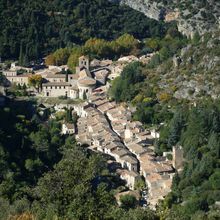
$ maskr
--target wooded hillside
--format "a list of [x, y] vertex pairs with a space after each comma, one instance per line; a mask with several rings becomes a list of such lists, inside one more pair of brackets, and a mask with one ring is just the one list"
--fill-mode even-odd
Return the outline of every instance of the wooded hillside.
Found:
[[60, 1], [54, 0], [47, 1], [39, 0], [34, 1], [26, 0], [0, 0], [0, 25], [1, 29], [0, 36], [0, 57], [5, 59], [14, 58], [18, 58], [22, 53], [26, 60], [37, 58], [61, 47], [70, 47], [74, 45], [83, 43], [91, 37], [95, 37], [110, 40], [118, 37], [125, 33], [129, 33], [138, 38], [143, 38], [153, 36], [162, 36], [164, 27], [161, 23], [150, 19], [130, 8], [113, 3], [103, 0], [77, 0], [73, 1], [67, 0]]

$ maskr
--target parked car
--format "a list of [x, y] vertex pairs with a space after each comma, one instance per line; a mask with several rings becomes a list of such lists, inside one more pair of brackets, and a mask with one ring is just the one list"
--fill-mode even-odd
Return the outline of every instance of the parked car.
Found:
[[141, 195], [142, 193], [142, 197], [146, 196], [147, 195], [147, 191], [143, 190], [145, 191], [142, 191]]

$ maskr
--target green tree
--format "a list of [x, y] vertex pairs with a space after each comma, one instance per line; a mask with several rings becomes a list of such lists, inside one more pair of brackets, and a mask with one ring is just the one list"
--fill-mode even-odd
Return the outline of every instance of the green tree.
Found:
[[170, 124], [170, 128], [169, 132], [170, 132], [168, 140], [168, 145], [171, 149], [171, 147], [177, 144], [180, 139], [182, 130], [184, 128], [185, 124], [184, 117], [182, 111], [183, 110], [177, 110]]
[[19, 58], [19, 62], [18, 60], [19, 64], [20, 65], [22, 66], [24, 63], [24, 56], [23, 47], [23, 43], [20, 43], [20, 47]]
[[137, 204], [137, 200], [136, 200], [135, 196], [127, 194], [128, 195], [124, 195], [120, 197], [121, 207], [124, 209], [129, 210], [131, 208], [135, 208]]
[[[38, 204], [39, 207], [45, 206], [45, 216], [49, 207], [54, 207], [54, 211], [62, 218], [79, 219], [88, 219], [91, 217], [98, 218], [102, 217], [114, 201], [113, 196], [106, 191], [106, 186], [101, 184], [95, 187], [96, 186], [92, 184], [97, 177], [101, 176], [102, 171], [105, 166], [102, 159], [98, 156], [88, 156], [80, 149], [75, 145], [68, 141], [65, 146], [64, 157], [55, 167], [54, 171], [47, 174], [40, 180], [36, 190], [39, 203]], [[35, 210], [36, 215], [41, 212], [41, 208]]]
[[43, 79], [41, 75], [31, 75], [30, 77], [29, 75], [28, 81], [29, 85], [34, 87], [35, 88], [39, 91], [40, 88], [43, 81]]
[[219, 190], [220, 188], [220, 170], [216, 170], [210, 177], [210, 179], [209, 177], [212, 186], [214, 190]]
[[144, 79], [144, 75], [142, 73], [141, 64], [138, 62], [133, 62], [125, 67], [121, 74], [121, 76], [117, 78], [113, 81], [112, 86], [110, 90], [110, 96], [118, 102], [123, 101], [131, 101], [137, 94], [137, 89], [136, 91], [134, 85], [139, 83], [140, 82]]
[[135, 187], [136, 191], [137, 189], [140, 190], [146, 188], [146, 184], [144, 178], [142, 177], [138, 179], [137, 179], [135, 183]]
[[87, 99], [87, 95], [85, 91], [83, 93], [83, 100], [86, 100]]

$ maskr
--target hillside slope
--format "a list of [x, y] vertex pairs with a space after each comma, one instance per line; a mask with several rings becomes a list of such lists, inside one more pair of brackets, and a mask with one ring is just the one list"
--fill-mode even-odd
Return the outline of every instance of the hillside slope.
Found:
[[192, 37], [197, 31], [199, 34], [203, 34], [209, 31], [219, 29], [220, 25], [220, 2], [217, 0], [210, 0], [204, 1], [196, 0], [192, 1], [184, 0], [176, 0], [172, 1], [162, 0], [135, 0], [137, 1], [129, 0], [117, 0], [122, 4], [128, 5], [130, 7], [143, 13], [147, 16], [154, 19], [159, 20], [166, 20], [164, 21], [176, 20], [178, 24], [179, 31], [189, 37]]
[[[220, 32], [216, 32], [211, 34], [207, 33], [204, 37], [195, 39], [188, 45], [182, 49], [173, 57], [164, 62], [158, 66], [145, 70], [148, 82], [157, 89], [158, 94], [167, 94], [171, 97], [177, 99], [196, 100], [201, 99], [205, 97], [210, 97], [214, 99], [219, 98], [220, 87], [219, 86], [220, 79], [219, 75], [220, 69], [220, 53], [219, 49], [220, 45]], [[153, 58], [152, 62], [154, 62], [158, 55]]]
[[38, 58], [61, 47], [70, 47], [76, 44], [81, 44], [92, 37], [96, 37], [110, 40], [118, 37], [125, 33], [129, 33], [138, 38], [163, 35], [163, 30], [164, 26], [159, 22], [150, 19], [138, 12], [128, 7], [120, 6], [116, 3], [111, 3], [104, 0], [80, 0], [72, 1], [68, 0], [58, 1], [54, 0], [48, 1], [38, 0], [34, 1], [26, 0], [14, 0], [14, 1], [0, 0], [0, 25], [1, 29], [0, 36], [0, 56], [4, 59], [17, 59], [19, 54], [23, 53], [30, 59]]

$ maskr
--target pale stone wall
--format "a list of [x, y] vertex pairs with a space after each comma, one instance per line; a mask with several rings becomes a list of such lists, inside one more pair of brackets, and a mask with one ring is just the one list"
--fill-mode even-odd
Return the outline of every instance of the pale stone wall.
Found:
[[28, 85], [28, 76], [8, 76], [7, 79], [11, 84], [15, 84], [18, 85], [18, 84], [22, 85], [26, 84], [24, 85]]
[[69, 92], [69, 96], [71, 99], [75, 99], [78, 98], [78, 91], [73, 89], [70, 89]]
[[82, 99], [83, 99], [83, 94], [85, 93], [88, 99], [92, 93], [92, 90], [96, 87], [94, 86], [86, 86], [78, 85], [79, 89], [79, 98]]
[[74, 134], [75, 133], [75, 129], [74, 128], [70, 129], [65, 125], [67, 124], [62, 124], [62, 134]]
[[181, 170], [183, 167], [184, 158], [183, 155], [183, 148], [180, 146], [174, 146], [173, 149], [173, 167], [177, 170]]
[[16, 71], [12, 71], [8, 70], [10, 71], [3, 71], [3, 75], [5, 75], [7, 77], [17, 76], [17, 72]]
[[43, 86], [42, 92], [45, 97], [54, 97], [65, 96], [69, 96], [69, 86]]
[[89, 61], [88, 57], [84, 56], [83, 56], [79, 58], [79, 66], [80, 70], [81, 68], [85, 68], [89, 70]]
[[51, 77], [46, 77], [46, 80], [50, 82], [56, 82], [54, 83], [62, 82], [66, 82], [65, 75], [63, 76], [65, 77], [55, 77], [57, 76]]

